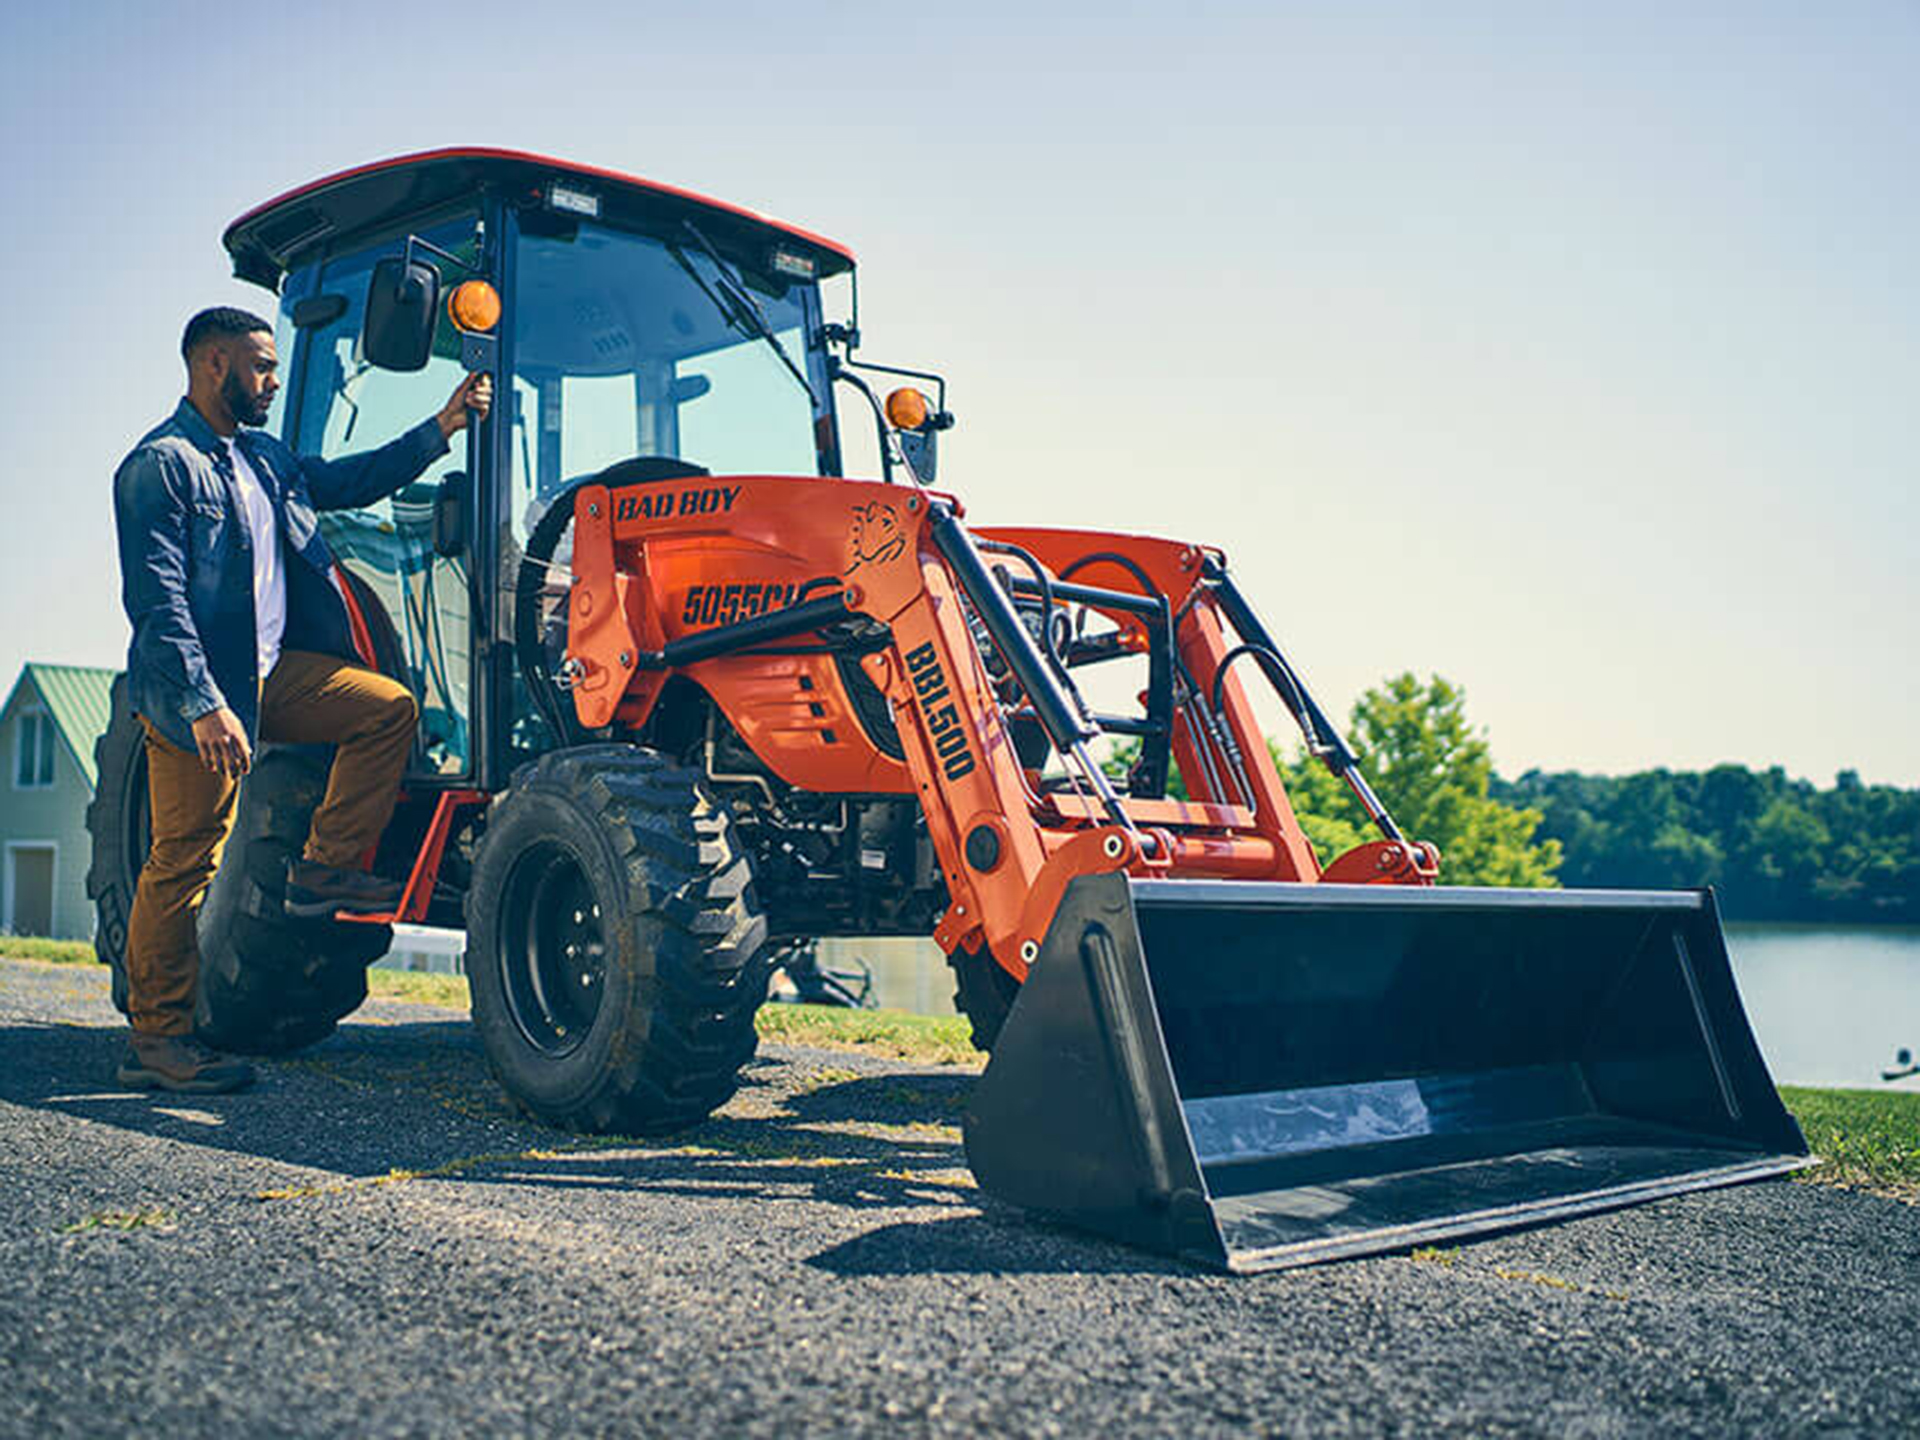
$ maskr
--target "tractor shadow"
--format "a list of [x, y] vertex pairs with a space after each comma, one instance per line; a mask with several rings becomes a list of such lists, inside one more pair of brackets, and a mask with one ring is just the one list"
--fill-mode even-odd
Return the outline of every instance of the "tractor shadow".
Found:
[[514, 1108], [491, 1077], [475, 1034], [461, 1017], [414, 1019], [418, 1011], [374, 1008], [299, 1055], [262, 1061], [254, 1088], [231, 1095], [194, 1096], [129, 1091], [112, 1077], [126, 1046], [125, 1031], [100, 1025], [20, 1023], [0, 1027], [0, 1102], [49, 1111], [134, 1133], [299, 1167], [291, 1176], [238, 1169], [235, 1183], [262, 1201], [308, 1201], [365, 1187], [424, 1182], [545, 1188], [775, 1205], [806, 1203], [859, 1212], [890, 1212], [891, 1222], [807, 1261], [821, 1269], [851, 1275], [1086, 1267], [1105, 1246], [1074, 1240], [1066, 1257], [1058, 1233], [980, 1195], [967, 1168], [959, 1128], [975, 1078], [972, 1072], [909, 1070], [862, 1056], [769, 1046], [745, 1069], [739, 1094], [706, 1123], [668, 1136], [585, 1136], [531, 1122]]

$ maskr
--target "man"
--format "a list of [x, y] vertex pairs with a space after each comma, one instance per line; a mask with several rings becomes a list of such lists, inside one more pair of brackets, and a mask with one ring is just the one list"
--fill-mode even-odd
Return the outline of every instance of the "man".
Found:
[[114, 492], [125, 607], [133, 628], [128, 665], [129, 695], [146, 731], [152, 839], [130, 916], [126, 960], [132, 1040], [117, 1077], [125, 1085], [204, 1093], [240, 1088], [252, 1079], [250, 1066], [202, 1046], [191, 1034], [197, 978], [196, 917], [233, 820], [239, 778], [249, 770], [257, 738], [337, 745], [332, 771], [302, 856], [289, 863], [285, 905], [295, 917], [390, 910], [400, 890], [359, 868], [389, 820], [413, 739], [416, 706], [406, 687], [357, 663], [348, 610], [314, 511], [368, 506], [413, 480], [492, 399], [488, 376], [468, 375], [441, 411], [379, 450], [331, 461], [299, 457], [259, 427], [279, 386], [272, 327], [247, 311], [219, 307], [193, 316], [182, 339], [189, 389], [171, 417], [144, 437], [116, 471]]

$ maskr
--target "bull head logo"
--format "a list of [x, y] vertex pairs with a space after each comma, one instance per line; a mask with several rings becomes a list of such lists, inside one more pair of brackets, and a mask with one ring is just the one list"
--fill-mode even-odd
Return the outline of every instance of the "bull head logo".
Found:
[[896, 511], [892, 506], [876, 501], [856, 506], [852, 513], [849, 543], [849, 565], [844, 573], [851, 574], [865, 564], [877, 564], [891, 561], [903, 553], [907, 538], [901, 531]]

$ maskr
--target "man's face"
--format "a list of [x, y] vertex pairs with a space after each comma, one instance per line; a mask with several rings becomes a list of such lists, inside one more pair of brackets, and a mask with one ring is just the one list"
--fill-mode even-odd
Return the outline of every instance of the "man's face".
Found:
[[265, 424], [271, 403], [279, 387], [276, 348], [271, 333], [261, 331], [228, 339], [219, 348], [219, 355], [224, 358], [225, 373], [221, 380], [221, 395], [236, 423], [247, 427]]

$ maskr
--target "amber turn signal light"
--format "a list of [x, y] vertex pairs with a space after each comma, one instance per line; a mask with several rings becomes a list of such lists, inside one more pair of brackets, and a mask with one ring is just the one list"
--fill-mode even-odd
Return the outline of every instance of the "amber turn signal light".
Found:
[[927, 424], [931, 411], [930, 401], [923, 393], [911, 387], [904, 387], [893, 391], [886, 398], [885, 407], [888, 420], [896, 429], [917, 431]]
[[497, 325], [502, 312], [502, 303], [498, 293], [488, 282], [470, 279], [460, 284], [450, 292], [447, 304], [449, 318], [457, 329], [470, 333], [486, 333]]

